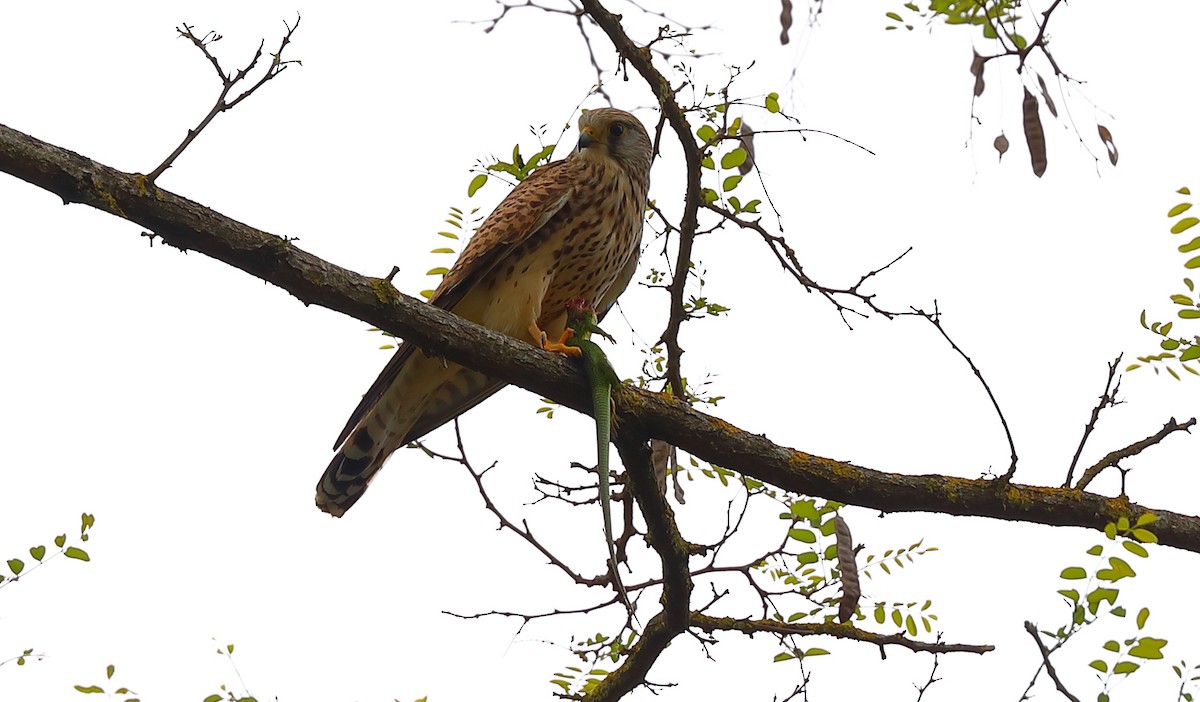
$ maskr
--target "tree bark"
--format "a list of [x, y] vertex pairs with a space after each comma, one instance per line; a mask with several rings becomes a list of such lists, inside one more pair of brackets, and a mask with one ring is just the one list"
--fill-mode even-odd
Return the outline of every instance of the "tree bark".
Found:
[[[60, 196], [65, 204], [82, 203], [136, 223], [174, 247], [206, 254], [288, 291], [303, 303], [320, 305], [376, 326], [415, 343], [423, 349], [590, 414], [590, 401], [584, 375], [566, 359], [471, 323], [398, 292], [388, 280], [360, 275], [307, 253], [284, 238], [246, 225], [154, 185], [143, 175], [122, 172], [0, 124], [0, 170]], [[1077, 526], [1099, 530], [1122, 515], [1133, 519], [1150, 510], [1160, 518], [1151, 527], [1162, 544], [1200, 553], [1200, 518], [1137, 505], [1124, 498], [1109, 498], [1090, 492], [939, 475], [905, 475], [875, 470], [790, 449], [700, 412], [671, 397], [624, 387], [613, 395], [622, 428], [634, 436], [660, 438], [705, 461], [742, 473], [792, 492], [890, 512], [922, 512], [985, 517], [1058, 526]]]

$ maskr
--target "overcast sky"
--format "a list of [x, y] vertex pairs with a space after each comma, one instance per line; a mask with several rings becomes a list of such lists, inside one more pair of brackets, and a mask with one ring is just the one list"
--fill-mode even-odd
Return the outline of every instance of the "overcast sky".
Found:
[[[26, 548], [77, 531], [80, 512], [96, 514], [88, 564], [59, 559], [0, 592], [0, 660], [33, 646], [46, 660], [0, 668], [3, 699], [64, 700], [74, 684], [127, 685], [144, 700], [199, 699], [238, 677], [213, 651], [230, 642], [247, 688], [261, 700], [439, 700], [551, 698], [550, 675], [573, 663], [568, 637], [612, 630], [617, 612], [539, 622], [518, 633], [519, 621], [495, 617], [463, 621], [441, 614], [579, 608], [609, 595], [576, 588], [512, 533], [499, 532], [464, 470], [402, 449], [347, 518], [335, 521], [313, 507], [313, 489], [347, 415], [389, 357], [366, 324], [314, 307], [203, 255], [148, 244], [139, 227], [0, 175], [0, 227], [3, 243], [0, 435], [7, 446], [0, 555], [29, 559]], [[778, 46], [777, 5], [684, 4], [678, 19], [719, 27], [698, 37], [698, 79], [722, 84], [726, 65], [758, 64], [738, 83], [744, 96], [775, 92], [805, 126], [837, 133], [876, 155], [824, 136], [759, 138], [759, 164], [807, 273], [837, 287], [915, 247], [872, 288], [889, 308], [940, 305], [948, 330], [985, 373], [1005, 411], [1021, 454], [1017, 482], [1059, 485], [1113, 357], [1157, 348], [1136, 321], [1143, 308], [1165, 321], [1182, 273], [1166, 214], [1182, 184], [1199, 188], [1194, 4], [1157, 5], [1155, 15], [1112, 2], [1058, 7], [1052, 32], [1057, 61], [1084, 84], [1053, 95], [1075, 124], [1045, 120], [1050, 166], [1041, 180], [1031, 174], [1021, 135], [1018, 79], [989, 72], [972, 138], [970, 48], [988, 49], [974, 31], [952, 27], [884, 32], [891, 3], [828, 3], [816, 29], [798, 19], [790, 46]], [[368, 276], [400, 268], [397, 285], [410, 295], [428, 287], [449, 206], [492, 208], [506, 190], [496, 181], [468, 201], [465, 190], [475, 161], [538, 147], [529, 125], [572, 123], [595, 78], [572, 18], [516, 9], [491, 33], [463, 21], [495, 16], [489, 2], [400, 4], [268, 2], [21, 4], [6, 8], [0, 23], [0, 123], [132, 173], [152, 170], [209, 108], [219, 88], [210, 64], [173, 30], [182, 21], [226, 36], [213, 48], [227, 67], [242, 64], [264, 36], [269, 49], [298, 10], [303, 19], [288, 54], [303, 61], [207, 129], [158, 184]], [[1008, 448], [987, 398], [965, 364], [925, 322], [871, 318], [847, 329], [830, 305], [796, 287], [752, 235], [731, 231], [699, 239], [695, 258], [707, 272], [704, 293], [733, 312], [685, 327], [685, 372], [727, 397], [712, 413], [787, 446], [885, 471], [975, 476], [1007, 468]], [[995, 654], [946, 656], [926, 700], [1017, 700], [1037, 663], [1023, 620], [1050, 627], [1066, 622], [1057, 574], [1103, 538], [1099, 533], [984, 520], [844, 509], [856, 537], [873, 554], [920, 540], [940, 548], [898, 574], [865, 582], [866, 604], [932, 599], [947, 641], [997, 644]], [[599, 509], [531, 503], [533, 473], [578, 481], [566, 464], [592, 460], [590, 420], [565, 409], [546, 421], [533, 394], [510, 388], [462, 420], [468, 450], [499, 501], [591, 577], [604, 566]], [[651, 673], [665, 699], [767, 699], [790, 692], [799, 674], [768, 637], [722, 636], [710, 662], [693, 638], [679, 637]], [[905, 698], [928, 677], [930, 658], [832, 640], [812, 640], [835, 655], [811, 661], [814, 699]], [[1196, 612], [1185, 592], [1200, 571], [1195, 556], [1155, 547], [1121, 602], [1153, 611], [1146, 633], [1170, 639], [1167, 659], [1200, 660]], [[1083, 464], [1197, 412], [1198, 378], [1177, 382], [1140, 369], [1121, 383], [1127, 403], [1104, 414]], [[1132, 499], [1148, 506], [1195, 514], [1197, 437], [1175, 436], [1127, 463]], [[620, 342], [610, 355], [628, 377], [667, 318], [665, 293], [632, 285], [607, 328]], [[678, 519], [691, 541], [713, 540], [724, 523], [723, 491], [696, 475]], [[653, 98], [640, 81], [613, 76], [609, 45], [593, 33], [613, 101], [654, 125]], [[1076, 694], [1091, 699], [1099, 689], [1084, 667], [1105, 640], [1133, 634], [1116, 625], [1083, 642], [1063, 668]], [[673, 145], [653, 170], [652, 198], [678, 212], [681, 164]], [[1174, 678], [1163, 665], [1116, 690], [1127, 699], [1173, 699]], [[769, 509], [744, 537], [743, 556], [774, 540], [779, 524]], [[1115, 169], [1087, 153], [1104, 154], [1094, 134], [1097, 120], [1111, 128], [1122, 158]], [[639, 553], [626, 583], [656, 574], [653, 558]], [[1000, 164], [990, 144], [1002, 128], [1013, 145]], [[753, 615], [754, 602], [741, 596], [725, 614]], [[1105, 475], [1092, 488], [1116, 495], [1116, 475]], [[430, 445], [450, 451], [453, 434], [434, 433]], [[662, 20], [637, 22], [643, 41]]]

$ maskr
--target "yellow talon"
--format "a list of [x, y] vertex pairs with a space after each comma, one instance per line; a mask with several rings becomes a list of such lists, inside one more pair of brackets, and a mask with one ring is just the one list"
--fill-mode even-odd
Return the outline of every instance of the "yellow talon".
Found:
[[566, 328], [563, 332], [558, 341], [544, 344], [543, 348], [548, 351], [561, 353], [568, 356], [577, 357], [583, 353], [580, 348], [576, 346], [569, 346], [565, 344], [575, 335], [575, 330], [571, 328]]
[[534, 339], [536, 344], [542, 349], [554, 353], [561, 353], [568, 356], [580, 356], [582, 352], [578, 347], [565, 345], [574, 335], [574, 330], [570, 328], [564, 330], [559, 340], [555, 342], [548, 341], [547, 334], [538, 327], [535, 323], [531, 323], [528, 328], [529, 332]]

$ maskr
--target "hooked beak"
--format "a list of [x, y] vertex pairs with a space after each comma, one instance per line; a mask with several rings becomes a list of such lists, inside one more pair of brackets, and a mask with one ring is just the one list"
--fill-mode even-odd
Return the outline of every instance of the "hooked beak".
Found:
[[593, 128], [589, 126], [581, 129], [581, 131], [578, 143], [578, 148], [581, 150], [585, 149], [596, 143], [595, 132]]

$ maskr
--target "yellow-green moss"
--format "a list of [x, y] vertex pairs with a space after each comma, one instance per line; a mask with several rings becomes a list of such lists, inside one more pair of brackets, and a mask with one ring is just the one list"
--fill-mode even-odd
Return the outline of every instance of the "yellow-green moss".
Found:
[[400, 299], [400, 295], [398, 291], [391, 282], [385, 279], [372, 277], [370, 279], [372, 288], [378, 300], [383, 303], [388, 304], [395, 304]]
[[126, 216], [113, 195], [105, 190], [101, 185], [98, 179], [93, 178], [93, 188], [97, 198], [104, 203], [109, 211], [125, 219]]

